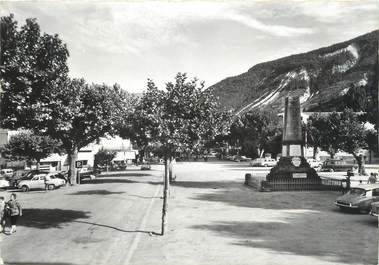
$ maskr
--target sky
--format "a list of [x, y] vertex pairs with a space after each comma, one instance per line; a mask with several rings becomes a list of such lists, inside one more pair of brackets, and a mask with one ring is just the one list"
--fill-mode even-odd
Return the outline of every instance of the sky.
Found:
[[41, 27], [41, 31], [50, 34], [58, 34], [68, 46], [70, 56], [68, 61], [71, 77], [83, 77], [89, 82], [112, 84], [117, 83], [130, 92], [139, 93], [146, 89], [147, 78], [153, 79], [159, 88], [163, 88], [166, 82], [173, 81], [177, 72], [185, 72], [191, 78], [196, 77], [205, 82], [205, 88], [226, 78], [243, 73], [256, 64], [294, 54], [308, 51], [351, 39], [379, 28], [379, 5], [377, 0], [324, 1], [318, 0], [224, 1], [64, 1], [6, 1], [0, 0], [0, 16], [13, 13], [20, 26], [28, 17], [36, 18]]

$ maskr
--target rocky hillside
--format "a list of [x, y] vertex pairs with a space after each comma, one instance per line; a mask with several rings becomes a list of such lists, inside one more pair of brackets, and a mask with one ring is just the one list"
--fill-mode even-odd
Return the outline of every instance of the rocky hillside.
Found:
[[378, 44], [378, 30], [350, 40], [306, 53], [289, 56], [273, 61], [257, 64], [243, 74], [225, 79], [208, 88], [218, 97], [222, 106], [228, 109], [234, 109], [237, 115], [253, 109], [270, 108], [276, 111], [282, 111], [284, 97], [290, 95], [299, 95], [301, 102], [304, 111], [325, 111], [342, 110], [346, 105], [346, 99], [349, 95], [349, 90], [357, 90], [361, 89], [367, 100], [367, 108], [373, 110], [377, 105]]

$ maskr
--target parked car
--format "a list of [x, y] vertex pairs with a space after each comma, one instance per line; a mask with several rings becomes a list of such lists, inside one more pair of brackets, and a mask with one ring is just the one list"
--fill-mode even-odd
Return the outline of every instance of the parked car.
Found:
[[56, 176], [56, 175], [60, 173], [40, 173], [42, 174], [37, 174], [32, 177], [32, 179], [23, 180], [18, 183], [18, 188], [25, 192], [26, 192], [32, 189], [45, 189], [45, 178], [48, 178], [47, 183], [49, 191], [60, 187], [65, 185], [66, 184], [65, 180], [62, 179]]
[[336, 207], [337, 205], [341, 209], [355, 209], [359, 211], [368, 213], [371, 209], [371, 203], [379, 201], [379, 184], [363, 184], [352, 188], [345, 194], [337, 198], [335, 202]]
[[371, 204], [371, 208], [370, 215], [377, 217], [379, 216], [379, 202], [375, 202]]
[[257, 166], [272, 167], [276, 165], [277, 163], [278, 162], [274, 159], [272, 158], [257, 158], [250, 162], [250, 166]]
[[86, 179], [90, 179], [91, 180], [95, 179], [98, 174], [96, 170], [94, 170], [91, 168], [81, 168], [79, 171], [80, 180]]
[[10, 187], [10, 185], [9, 181], [4, 178], [0, 178], [0, 187], [1, 189], [5, 189]]
[[236, 162], [240, 162], [251, 161], [252, 159], [245, 156], [241, 156], [237, 155], [233, 157], [232, 160]]
[[317, 170], [321, 170], [323, 164], [324, 163], [320, 161], [313, 158], [308, 158], [307, 161], [309, 163], [310, 167], [311, 167]]
[[24, 180], [28, 180], [32, 179], [35, 175], [42, 174], [48, 174], [49, 172], [50, 171], [42, 170], [32, 170], [24, 173], [24, 175], [19, 176], [13, 175], [11, 179], [10, 180], [11, 187], [15, 187], [17, 188], [19, 183]]
[[338, 171], [343, 172], [343, 171], [347, 172], [349, 170], [353, 170], [353, 167], [357, 165], [353, 163], [348, 163], [347, 161], [340, 159], [329, 159], [325, 161], [324, 162], [322, 166], [321, 171], [326, 171], [331, 172]]
[[12, 177], [14, 173], [13, 169], [1, 169], [0, 171], [0, 175], [4, 177]]
[[151, 170], [151, 165], [148, 163], [145, 163], [141, 164], [141, 165], [140, 169], [143, 170]]

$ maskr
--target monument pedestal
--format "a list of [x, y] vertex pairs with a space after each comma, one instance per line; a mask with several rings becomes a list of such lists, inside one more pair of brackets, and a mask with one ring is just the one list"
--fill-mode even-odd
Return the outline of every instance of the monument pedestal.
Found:
[[262, 182], [262, 190], [317, 190], [321, 189], [321, 179], [313, 168], [310, 167], [304, 156], [304, 142], [302, 132], [300, 110], [300, 102], [298, 97], [287, 97], [285, 100], [285, 107], [283, 131], [282, 156], [275, 167], [272, 168], [270, 172], [266, 177], [266, 181]]

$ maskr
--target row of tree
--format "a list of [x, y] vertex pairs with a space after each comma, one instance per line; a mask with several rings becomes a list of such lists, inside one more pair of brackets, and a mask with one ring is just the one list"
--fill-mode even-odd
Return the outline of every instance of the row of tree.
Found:
[[[79, 149], [95, 141], [102, 136], [115, 134], [123, 123], [123, 118], [133, 110], [136, 100], [133, 96], [121, 89], [119, 85], [109, 86], [102, 84], [87, 84], [84, 79], [69, 79], [67, 61], [69, 54], [67, 47], [57, 35], [41, 34], [39, 26], [35, 19], [27, 19], [25, 24], [19, 29], [13, 15], [1, 17], [1, 71], [0, 82], [2, 90], [1, 97], [1, 127], [15, 129], [25, 129], [30, 131], [20, 136], [20, 140], [26, 137], [32, 142], [36, 143], [41, 139], [50, 138], [49, 142], [57, 144], [68, 156], [70, 163], [70, 171], [73, 184], [76, 180], [76, 174], [75, 163]], [[49, 154], [48, 148], [44, 148], [39, 156], [33, 156], [38, 160]]]
[[167, 213], [169, 180], [173, 175], [172, 161], [177, 152], [190, 152], [207, 140], [223, 132], [225, 121], [228, 117], [227, 113], [221, 112], [216, 100], [209, 92], [204, 90], [204, 84], [196, 79], [188, 80], [186, 74], [178, 72], [174, 82], [167, 83], [165, 89], [158, 89], [152, 80], [148, 80], [147, 90], [139, 100], [126, 92], [117, 85], [111, 86], [86, 83], [84, 79], [71, 79], [68, 75], [67, 61], [69, 54], [67, 47], [57, 35], [41, 34], [40, 28], [35, 19], [27, 19], [25, 24], [19, 29], [13, 15], [1, 17], [1, 74], [0, 81], [2, 89], [1, 100], [1, 127], [28, 130], [11, 140], [4, 150], [4, 154], [33, 158], [38, 161], [59, 148], [68, 155], [72, 183], [76, 182], [75, 162], [79, 150], [103, 136], [118, 134], [131, 139], [137, 143], [142, 152], [152, 147], [165, 161], [164, 196], [162, 216], [162, 235], [165, 230]]

